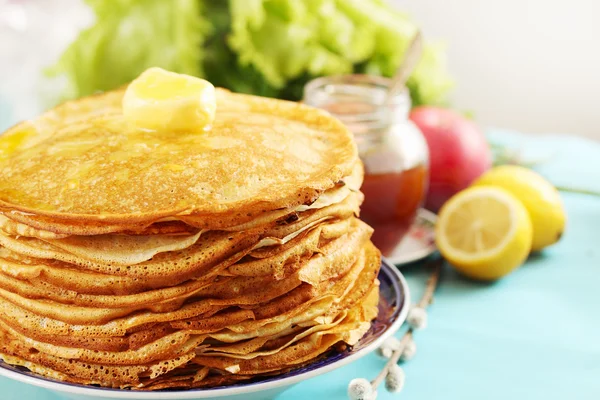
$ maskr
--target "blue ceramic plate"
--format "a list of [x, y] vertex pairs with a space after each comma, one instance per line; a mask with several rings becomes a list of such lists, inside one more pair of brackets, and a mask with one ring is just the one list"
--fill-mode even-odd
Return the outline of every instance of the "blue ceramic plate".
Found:
[[158, 392], [146, 392], [92, 387], [82, 385], [65, 383], [41, 377], [22, 368], [13, 367], [0, 361], [0, 375], [22, 382], [45, 388], [68, 398], [80, 400], [105, 400], [109, 399], [148, 400], [174, 400], [185, 399], [189, 400], [218, 398], [222, 400], [247, 400], [271, 398], [295, 384], [310, 378], [341, 367], [366, 355], [381, 345], [384, 340], [395, 332], [405, 320], [410, 304], [408, 287], [403, 276], [393, 265], [384, 260], [379, 274], [380, 286], [379, 316], [373, 322], [371, 328], [358, 344], [342, 352], [333, 352], [318, 361], [285, 374], [249, 382], [207, 389], [196, 389]]

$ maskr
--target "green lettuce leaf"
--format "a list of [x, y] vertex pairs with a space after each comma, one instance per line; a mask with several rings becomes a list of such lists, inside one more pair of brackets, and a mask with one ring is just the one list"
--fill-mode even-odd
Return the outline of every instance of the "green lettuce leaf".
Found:
[[[282, 89], [292, 84], [295, 89], [298, 83], [317, 76], [361, 72], [379, 75], [392, 76], [401, 63], [408, 45], [418, 28], [405, 14], [396, 11], [380, 0], [230, 0], [231, 30], [228, 43], [242, 65], [251, 67], [262, 74], [269, 85], [282, 90], [289, 94], [280, 97], [297, 97], [300, 91]], [[423, 55], [408, 83], [414, 105], [443, 103], [453, 82], [446, 69], [444, 47], [427, 43]]]
[[202, 16], [199, 0], [148, 1], [144, 0], [86, 0], [87, 4], [92, 8], [96, 16], [95, 24], [81, 33], [62, 55], [57, 64], [47, 71], [50, 76], [66, 75], [69, 85], [64, 97], [72, 98], [118, 87], [132, 80], [148, 67], [157, 66], [177, 72], [193, 75], [202, 75], [202, 45], [210, 27]]
[[[250, 65], [263, 74], [266, 80], [275, 87], [282, 88], [288, 81], [305, 74], [316, 76], [352, 72], [353, 63], [361, 60], [353, 55], [351, 36], [353, 31], [351, 22], [337, 11], [334, 0], [308, 0], [303, 2], [290, 0], [230, 0], [231, 22], [231, 34], [228, 41], [230, 47], [238, 56], [239, 62], [243, 65]], [[334, 20], [333, 24], [326, 22]]]
[[426, 43], [423, 50], [423, 54], [413, 73], [407, 82], [407, 86], [411, 94], [413, 106], [424, 105], [446, 105], [447, 100], [446, 95], [454, 85], [454, 82], [447, 70], [445, 46], [441, 43]]
[[[80, 34], [50, 71], [51, 75], [66, 75], [70, 86], [64, 97], [72, 98], [118, 87], [132, 80], [148, 67], [155, 66], [208, 79], [214, 84], [239, 92], [296, 100], [302, 98], [302, 88], [308, 80], [318, 76], [356, 72], [391, 76], [403, 60], [405, 49], [418, 28], [405, 14], [396, 11], [381, 0], [114, 0], [86, 0], [96, 14], [96, 23]], [[446, 69], [444, 48], [438, 45], [426, 43], [422, 59], [408, 82], [414, 105], [443, 103], [453, 83]]]
[[275, 88], [266, 81], [263, 75], [250, 65], [243, 65], [237, 61], [237, 56], [229, 47], [226, 42], [227, 36], [229, 34], [231, 21], [228, 0], [221, 1], [206, 1], [204, 5], [205, 16], [210, 16], [210, 22], [212, 26], [211, 33], [206, 39], [203, 51], [203, 64], [204, 78], [210, 81], [213, 85], [227, 88], [233, 91], [271, 97], [280, 97], [280, 90]]

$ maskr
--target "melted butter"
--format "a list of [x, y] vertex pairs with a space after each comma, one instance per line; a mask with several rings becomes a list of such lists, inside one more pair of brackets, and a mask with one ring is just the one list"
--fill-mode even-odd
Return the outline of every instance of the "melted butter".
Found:
[[[73, 137], [65, 137], [47, 146], [45, 154], [54, 157], [63, 157], [67, 159], [85, 159], [88, 155], [91, 160], [85, 161], [70, 169], [66, 177], [69, 181], [65, 185], [64, 189], [74, 189], [94, 175], [100, 160], [92, 154], [105, 154], [104, 162], [123, 164], [127, 164], [133, 161], [141, 168], [149, 168], [160, 160], [164, 161], [163, 167], [166, 171], [181, 172], [190, 167], [198, 169], [205, 168], [208, 160], [195, 160], [188, 164], [184, 164], [169, 162], [182, 157], [188, 157], [192, 148], [194, 153], [201, 154], [214, 150], [229, 149], [245, 145], [245, 141], [235, 138], [222, 135], [200, 135], [193, 133], [185, 133], [174, 135], [168, 132], [150, 132], [136, 128], [130, 125], [119, 115], [108, 115], [93, 121], [93, 128], [73, 133]], [[126, 181], [130, 176], [126, 169], [115, 169], [115, 178], [119, 181]], [[105, 132], [121, 132], [117, 135], [106, 135]]]
[[56, 209], [53, 205], [42, 202], [30, 196], [25, 192], [10, 188], [0, 188], [0, 198], [8, 201], [14, 203], [26, 204], [29, 206], [42, 210], [50, 211]]
[[80, 141], [74, 141], [64, 142], [58, 143], [49, 147], [46, 154], [53, 156], [67, 156], [77, 154], [81, 154], [86, 152], [101, 144], [102, 142], [99, 138], [94, 140]]
[[129, 84], [122, 100], [122, 112], [128, 122], [141, 129], [156, 131], [183, 132], [193, 132], [200, 134], [208, 130], [215, 118], [216, 108], [216, 95], [214, 86], [208, 81], [195, 77], [179, 74], [154, 67], [148, 69]]
[[130, 178], [130, 174], [128, 170], [124, 169], [120, 169], [115, 172], [114, 176], [117, 182], [125, 182], [129, 180]]
[[133, 158], [149, 156], [156, 151], [157, 148], [161, 145], [160, 141], [154, 140], [150, 138], [146, 138], [144, 133], [143, 135], [129, 135], [120, 142], [114, 145], [112, 150], [109, 156], [109, 160], [115, 162], [120, 162], [127, 161]]
[[[91, 161], [86, 161], [75, 166], [69, 169], [67, 174], [68, 182], [70, 181], [79, 182], [80, 179], [85, 177], [91, 172], [95, 169], [96, 163], [90, 160]], [[77, 186], [80, 184], [78, 182]]]
[[180, 210], [183, 210], [190, 207], [190, 205], [188, 201], [184, 200], [179, 200], [176, 204], [176, 208]]
[[220, 200], [224, 203], [230, 202], [233, 197], [234, 199], [236, 195], [239, 191], [239, 186], [238, 182], [232, 181], [230, 181], [223, 186], [219, 192]]
[[27, 125], [22, 129], [10, 132], [10, 131], [0, 137], [0, 158], [6, 157], [10, 155], [19, 149], [25, 144], [28, 139], [37, 134], [37, 130], [31, 125]]
[[279, 137], [271, 132], [265, 131], [261, 133], [262, 143], [264, 147], [265, 147], [276, 152], [282, 152], [286, 150], [287, 146], [285, 142], [281, 140], [277, 140]]
[[167, 170], [175, 172], [180, 172], [185, 170], [186, 168], [185, 166], [177, 164], [167, 164], [163, 166]]
[[209, 161], [205, 159], [201, 159], [203, 160], [195, 160], [192, 162], [192, 166], [197, 169], [202, 169], [207, 167], [209, 163]]
[[[308, 180], [311, 172], [319, 168], [319, 163], [331, 150], [321, 131], [313, 125], [296, 123], [285, 115], [262, 114], [268, 111], [259, 106], [239, 103], [233, 98], [220, 107], [211, 129], [201, 134], [185, 131], [150, 131], [139, 128], [128, 122], [122, 114], [119, 95], [113, 95], [98, 113], [95, 105], [81, 110], [65, 110], [32, 124], [16, 127], [0, 137], [0, 171], [7, 171], [6, 179], [0, 179], [0, 198], [9, 202], [45, 210], [85, 209], [89, 204], [100, 213], [121, 201], [125, 207], [144, 209], [148, 203], [137, 204], [135, 196], [117, 196], [116, 192], [125, 192], [138, 183], [139, 176], [152, 177], [145, 180], [144, 187], [159, 193], [172, 185], [184, 193], [191, 192], [193, 199], [208, 197], [225, 203], [238, 201], [241, 196], [255, 195], [269, 186], [269, 174], [274, 167], [285, 174], [292, 170], [298, 180]], [[223, 177], [216, 184], [206, 177], [215, 173]], [[164, 201], [173, 204], [180, 200], [169, 195], [167, 190]], [[191, 207], [184, 201], [176, 205], [182, 208]], [[77, 118], [68, 113], [81, 113]], [[155, 201], [151, 195], [145, 202]], [[187, 179], [194, 174], [200, 178]]]
[[209, 136], [204, 138], [204, 144], [207, 148], [212, 149], [227, 149], [243, 145], [243, 142], [241, 140], [230, 137], [220, 136]]

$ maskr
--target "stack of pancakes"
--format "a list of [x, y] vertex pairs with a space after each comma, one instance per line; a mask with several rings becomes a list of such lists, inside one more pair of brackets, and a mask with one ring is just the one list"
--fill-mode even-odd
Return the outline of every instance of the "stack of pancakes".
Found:
[[126, 123], [121, 113], [122, 90], [63, 104], [32, 121], [22, 122], [0, 137], [0, 357], [6, 362], [55, 379], [78, 383], [147, 390], [214, 386], [284, 372], [311, 362], [324, 353], [355, 344], [370, 327], [370, 321], [377, 315], [379, 254], [369, 240], [372, 229], [357, 219], [361, 202], [362, 169], [351, 134], [329, 114], [300, 104], [218, 91], [217, 116], [211, 129], [201, 134], [140, 131]]

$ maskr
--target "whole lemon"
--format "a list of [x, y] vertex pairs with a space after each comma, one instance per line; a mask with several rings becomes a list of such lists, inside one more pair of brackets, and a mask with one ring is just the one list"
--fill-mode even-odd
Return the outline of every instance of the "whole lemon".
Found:
[[521, 201], [529, 213], [533, 229], [532, 251], [538, 251], [557, 242], [561, 237], [564, 231], [566, 222], [566, 215], [563, 204], [558, 191], [554, 186], [539, 174], [527, 168], [514, 165], [504, 165], [493, 168], [485, 173], [472, 184], [476, 186], [491, 186], [500, 187], [508, 191]]

